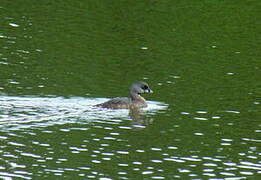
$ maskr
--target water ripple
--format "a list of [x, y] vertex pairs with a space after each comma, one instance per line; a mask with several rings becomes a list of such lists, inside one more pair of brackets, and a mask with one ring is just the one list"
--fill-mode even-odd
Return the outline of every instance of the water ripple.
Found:
[[[70, 98], [54, 97], [22, 97], [0, 96], [0, 128], [3, 128], [11, 130], [16, 130], [22, 128], [31, 128], [44, 127], [51, 126], [59, 124], [76, 123], [78, 122], [83, 123], [89, 123], [95, 121], [102, 123], [117, 124], [124, 120], [129, 119], [129, 110], [111, 110], [96, 108], [92, 106], [102, 102], [108, 99], [100, 98], [86, 98], [74, 97]], [[155, 113], [159, 110], [165, 109], [167, 106], [163, 104], [158, 102], [153, 102], [151, 101], [147, 103], [150, 105], [144, 110], [151, 114]], [[129, 128], [127, 127], [120, 127], [123, 128]], [[96, 128], [100, 128], [97, 125]], [[65, 130], [69, 131], [68, 129]]]
[[[150, 107], [145, 110], [146, 119], [140, 124], [135, 122], [131, 119], [127, 110], [111, 111], [94, 108], [90, 106], [106, 99], [72, 98], [11, 97], [6, 97], [1, 98], [0, 127], [1, 152], [0, 178], [7, 178], [36, 179], [43, 175], [50, 178], [58, 179], [73, 174], [79, 178], [96, 179], [110, 179], [114, 177], [121, 179], [127, 179], [134, 174], [139, 179], [221, 179], [245, 179], [261, 173], [258, 148], [258, 137], [247, 134], [238, 137], [226, 132], [223, 124], [227, 125], [227, 121], [223, 123], [224, 115], [214, 115], [218, 113], [201, 110], [186, 113], [182, 113], [177, 117], [171, 117], [167, 121], [155, 119], [153, 124], [150, 117], [157, 116], [158, 111], [163, 111], [162, 105], [157, 102], [150, 102]], [[207, 121], [195, 121], [193, 117], [207, 118]], [[164, 128], [152, 130], [156, 127], [160, 126], [164, 123], [168, 123]], [[213, 134], [205, 130], [213, 128]], [[217, 120], [221, 126], [215, 126]], [[194, 128], [187, 129], [188, 125]]]

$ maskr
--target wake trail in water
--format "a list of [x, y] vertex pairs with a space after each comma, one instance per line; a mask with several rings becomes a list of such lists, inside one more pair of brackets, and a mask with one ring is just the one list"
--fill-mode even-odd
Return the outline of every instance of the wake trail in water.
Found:
[[[114, 118], [129, 118], [128, 116], [129, 110], [111, 110], [98, 108], [93, 106], [93, 105], [101, 103], [109, 99], [104, 98], [94, 98], [72, 97], [68, 98], [60, 97], [27, 97], [5, 96], [0, 96], [0, 129], [10, 130], [14, 129], [50, 126], [58, 124], [77, 123], [77, 122], [86, 123], [99, 120], [106, 120]], [[148, 107], [143, 110], [149, 113], [155, 113], [160, 110], [166, 109], [167, 105], [160, 102], [148, 101]]]

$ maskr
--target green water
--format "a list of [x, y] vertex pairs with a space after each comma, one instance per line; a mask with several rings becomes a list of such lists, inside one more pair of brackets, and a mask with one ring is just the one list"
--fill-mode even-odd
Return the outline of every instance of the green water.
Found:
[[[260, 147], [261, 118], [260, 107], [261, 94], [260, 47], [260, 14], [259, 1], [223, 1], [219, 0], [191, 1], [164, 0], [126, 1], [117, 0], [107, 1], [62, 1], [2, 0], [0, 4], [0, 160], [0, 179], [151, 179], [259, 179], [261, 174]], [[147, 81], [155, 93], [144, 97], [150, 101], [149, 109], [138, 115], [123, 111], [94, 110], [91, 106], [111, 97], [128, 96], [129, 85], [138, 80]]]

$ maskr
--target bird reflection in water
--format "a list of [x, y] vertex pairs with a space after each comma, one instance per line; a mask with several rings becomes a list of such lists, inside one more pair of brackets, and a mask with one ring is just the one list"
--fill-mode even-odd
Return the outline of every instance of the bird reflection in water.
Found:
[[145, 128], [149, 125], [153, 123], [153, 118], [150, 118], [146, 117], [146, 113], [143, 109], [137, 108], [133, 108], [129, 109], [129, 115], [132, 120], [132, 126], [134, 130], [140, 130]]

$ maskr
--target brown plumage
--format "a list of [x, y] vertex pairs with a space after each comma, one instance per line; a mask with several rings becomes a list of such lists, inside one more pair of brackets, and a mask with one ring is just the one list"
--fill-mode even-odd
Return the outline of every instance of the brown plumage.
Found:
[[137, 82], [133, 84], [132, 85], [130, 88], [130, 97], [120, 97], [114, 98], [106, 102], [100, 104], [94, 105], [96, 106], [104, 108], [115, 109], [125, 109], [140, 108], [147, 107], [147, 104], [145, 100], [141, 95], [141, 94], [146, 93], [151, 93], [153, 92], [149, 87], [147, 83], [143, 82]]

